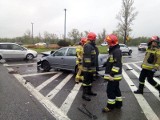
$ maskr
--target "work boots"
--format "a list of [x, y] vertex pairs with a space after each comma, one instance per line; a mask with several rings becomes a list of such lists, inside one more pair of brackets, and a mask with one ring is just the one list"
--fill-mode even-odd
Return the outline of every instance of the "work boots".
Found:
[[83, 90], [82, 99], [86, 100], [87, 101], [91, 101], [91, 99], [87, 96], [88, 90], [88, 86], [83, 86]]
[[133, 92], [136, 94], [143, 94], [143, 91], [144, 85], [140, 84], [138, 90]]
[[92, 86], [88, 86], [87, 95], [96, 96], [97, 94], [92, 91]]

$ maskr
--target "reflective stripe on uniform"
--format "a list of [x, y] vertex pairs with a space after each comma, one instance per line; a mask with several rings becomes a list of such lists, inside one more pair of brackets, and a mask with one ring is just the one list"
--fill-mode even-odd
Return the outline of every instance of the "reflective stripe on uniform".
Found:
[[147, 64], [142, 64], [142, 68], [148, 69], [151, 70], [154, 68], [154, 65], [150, 64], [145, 63]]
[[82, 83], [82, 86], [92, 86], [92, 84], [86, 84]]
[[118, 67], [113, 66], [112, 69], [112, 71], [118, 73], [120, 68]]
[[110, 57], [109, 60], [109, 62], [113, 63], [114, 61], [113, 57]]
[[107, 103], [110, 104], [115, 104], [115, 99], [108, 99]]
[[91, 59], [89, 58], [84, 58], [84, 61], [87, 63], [91, 63]]
[[122, 79], [122, 75], [120, 74], [116, 75], [114, 75], [113, 80], [121, 80]]
[[144, 82], [140, 82], [138, 83], [144, 85]]
[[107, 74], [104, 74], [104, 79], [109, 79], [109, 76], [111, 75]]
[[96, 67], [91, 67], [88, 69], [87, 67], [83, 67], [83, 71], [92, 72], [96, 72]]
[[95, 50], [93, 50], [92, 49], [91, 54], [96, 54]]
[[122, 101], [122, 97], [116, 97], [116, 101], [120, 101], [121, 102]]
[[[114, 75], [113, 80], [121, 80], [122, 79], [122, 75], [120, 74], [116, 75]], [[110, 75], [109, 74], [105, 74], [104, 76], [104, 80], [105, 79], [109, 80], [110, 76], [109, 78]]]

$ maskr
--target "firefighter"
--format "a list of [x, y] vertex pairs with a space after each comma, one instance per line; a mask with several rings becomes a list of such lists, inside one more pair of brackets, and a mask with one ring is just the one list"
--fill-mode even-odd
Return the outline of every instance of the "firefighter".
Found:
[[111, 34], [107, 36], [106, 35], [105, 41], [108, 43], [109, 47], [109, 56], [105, 65], [106, 65], [105, 73], [104, 76], [104, 80], [107, 81], [108, 81], [107, 87], [107, 91], [106, 89], [108, 99], [106, 107], [105, 106], [102, 110], [102, 112], [109, 112], [116, 107], [117, 108], [121, 108], [122, 106], [122, 97], [121, 92], [119, 87], [119, 83], [122, 78], [122, 55], [119, 44], [118, 43], [118, 39], [116, 35], [112, 34]]
[[77, 46], [76, 50], [77, 60], [76, 58], [76, 63], [78, 66], [78, 71], [75, 78], [75, 82], [78, 83], [81, 81], [83, 81], [84, 77], [83, 78], [82, 72], [83, 66], [82, 65], [83, 51], [83, 45], [87, 42], [87, 38], [81, 38], [80, 43], [79, 41], [79, 46]]
[[94, 46], [96, 38], [96, 34], [92, 32], [90, 32], [89, 34], [88, 32], [87, 39], [86, 45], [85, 43], [83, 50], [84, 48], [83, 59], [83, 71], [84, 79], [82, 84], [83, 90], [82, 98], [87, 101], [91, 101], [92, 100], [88, 97], [91, 96], [96, 96], [97, 94], [93, 92], [92, 91], [93, 74], [96, 72], [96, 52]]
[[160, 53], [159, 44], [160, 40], [158, 36], [155, 36], [151, 37], [151, 38], [148, 43], [148, 50], [147, 48], [146, 52], [143, 62], [141, 66], [142, 68], [139, 78], [139, 86], [137, 91], [134, 91], [135, 94], [143, 94], [143, 90], [145, 82], [146, 77], [148, 81], [152, 86], [154, 86], [159, 92], [159, 98], [160, 96], [160, 84], [159, 84], [153, 79], [154, 75], [155, 72], [159, 69], [160, 63]]

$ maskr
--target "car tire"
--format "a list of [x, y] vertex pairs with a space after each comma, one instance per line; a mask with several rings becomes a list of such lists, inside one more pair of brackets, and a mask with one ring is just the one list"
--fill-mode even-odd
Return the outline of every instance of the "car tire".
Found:
[[51, 68], [49, 62], [47, 61], [43, 61], [41, 66], [42, 68], [45, 72], [49, 72]]
[[32, 60], [34, 58], [33, 54], [27, 54], [26, 56], [26, 60]]
[[130, 50], [128, 53], [128, 55], [131, 55], [132, 51]]
[[2, 56], [0, 56], [0, 61], [2, 58]]

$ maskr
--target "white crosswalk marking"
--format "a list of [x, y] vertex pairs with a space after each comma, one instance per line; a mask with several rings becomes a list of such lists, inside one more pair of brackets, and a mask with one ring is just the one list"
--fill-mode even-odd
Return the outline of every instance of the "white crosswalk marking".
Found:
[[47, 98], [51, 100], [63, 87], [71, 78], [73, 75], [74, 74], [69, 74], [62, 82], [51, 91], [46, 95]]
[[75, 84], [74, 88], [73, 88], [68, 96], [61, 106], [60, 109], [66, 114], [67, 114], [75, 98], [78, 93], [79, 89], [81, 88], [81, 84]]
[[54, 80], [63, 73], [59, 73], [55, 75], [50, 78], [38, 86], [37, 85], [36, 90], [40, 91], [42, 89]]
[[[158, 100], [160, 100], [159, 97], [159, 92], [151, 85], [145, 80], [145, 85], [155, 96]], [[139, 78], [139, 74], [134, 70], [131, 70], [132, 73], [138, 78]], [[132, 69], [130, 65], [126, 64], [126, 66], [130, 69]]]
[[[138, 94], [134, 94], [134, 95], [138, 102], [141, 107], [141, 108], [146, 116], [148, 120], [159, 120], [158, 116], [156, 115], [150, 106], [142, 95]], [[137, 88], [129, 77], [123, 69], [123, 73], [122, 71], [123, 75], [124, 80], [125, 79], [129, 86], [132, 91], [132, 92], [136, 90]]]

